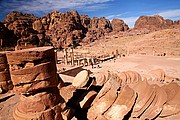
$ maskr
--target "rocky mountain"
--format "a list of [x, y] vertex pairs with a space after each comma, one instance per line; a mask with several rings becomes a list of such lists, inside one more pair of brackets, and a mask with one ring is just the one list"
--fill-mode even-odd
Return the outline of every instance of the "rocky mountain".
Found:
[[95, 17], [91, 18], [87, 15], [80, 15], [77, 11], [73, 10], [72, 11], [68, 11], [64, 13], [58, 11], [54, 11], [45, 15], [44, 17], [40, 18], [37, 17], [32, 14], [25, 14], [20, 12], [14, 11], [8, 14], [2, 23], [0, 23], [0, 38], [2, 42], [2, 46], [14, 46], [17, 44], [22, 45], [26, 43], [39, 46], [47, 45], [51, 44], [56, 48], [65, 48], [73, 45], [74, 46], [83, 43], [87, 44], [109, 35], [116, 34], [122, 34], [122, 32], [130, 34], [136, 34], [147, 33], [150, 31], [155, 31], [163, 29], [178, 27], [180, 26], [180, 21], [164, 20], [162, 16], [157, 15], [153, 16], [142, 16], [136, 21], [134, 29], [129, 29], [128, 25], [122, 20], [116, 18], [111, 21], [102, 16], [101, 18]]
[[[42, 46], [46, 44], [51, 44], [56, 48], [64, 48], [72, 45], [76, 45], [82, 42], [87, 43], [92, 42], [109, 33], [113, 31], [113, 28], [110, 21], [104, 17], [99, 18], [95, 17], [91, 19], [88, 15], [79, 15], [78, 11], [72, 10], [74, 11], [68, 11], [64, 13], [58, 12], [59, 11], [54, 11], [45, 15], [44, 17], [40, 18], [37, 17], [31, 14], [25, 14], [20, 12], [14, 11], [7, 15], [7, 16], [3, 22], [7, 30], [11, 30], [16, 38], [14, 39], [14, 43], [21, 44], [19, 45], [26, 43]], [[117, 22], [116, 27], [120, 26], [120, 29], [117, 31], [123, 31], [128, 29], [127, 25], [123, 22], [125, 21], [119, 20], [123, 23], [118, 24]], [[0, 38], [4, 40], [2, 41], [7, 41], [5, 36]], [[125, 29], [123, 27], [124, 25]], [[1, 33], [4, 34], [6, 33]]]
[[115, 18], [115, 19], [112, 20], [111, 23], [113, 31], [117, 32], [122, 31], [127, 31], [129, 28], [127, 24], [126, 23], [125, 24], [123, 20]]
[[[14, 44], [18, 43], [18, 44], [27, 42], [31, 44], [39, 44], [39, 40], [37, 34], [38, 36], [38, 30], [37, 32], [34, 28], [33, 30], [33, 24], [37, 19], [38, 21], [38, 17], [35, 16], [31, 14], [25, 14], [20, 12], [14, 11], [12, 12], [6, 16], [6, 17], [3, 22], [6, 27], [9, 30], [13, 31], [14, 36], [16, 37], [13, 42]], [[4, 41], [6, 41], [5, 39]]]
[[54, 11], [41, 18], [39, 24], [41, 24], [45, 30], [45, 33], [49, 38], [54, 47], [59, 48], [63, 47], [61, 48], [67, 47], [75, 42], [79, 40], [79, 41], [84, 37], [84, 33], [85, 29], [81, 22], [80, 16], [77, 11], [67, 11], [66, 13], [62, 13], [57, 11]]
[[155, 16], [140, 16], [136, 22], [135, 23], [134, 29], [142, 30], [145, 29], [152, 31], [162, 30], [163, 29], [167, 29], [175, 27], [178, 27], [180, 24], [179, 24], [180, 22], [178, 21], [173, 22], [173, 21], [168, 19], [164, 20], [162, 16], [158, 15], [153, 15]]
[[83, 40], [83, 42], [87, 43], [92, 42], [98, 39], [103, 36], [104, 36], [108, 33], [112, 32], [112, 29], [110, 21], [104, 17], [99, 18], [95, 17], [93, 17], [90, 21], [89, 25], [88, 26], [88, 30], [86, 34], [86, 36]]

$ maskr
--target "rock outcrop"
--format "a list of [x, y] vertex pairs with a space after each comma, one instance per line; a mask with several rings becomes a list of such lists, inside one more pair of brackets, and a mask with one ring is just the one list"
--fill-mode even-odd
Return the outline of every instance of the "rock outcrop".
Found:
[[72, 11], [68, 11], [64, 13], [58, 12], [59, 11], [54, 11], [48, 14], [41, 18], [39, 18], [31, 14], [25, 14], [20, 12], [14, 11], [7, 15], [7, 16], [4, 20], [2, 25], [4, 24], [7, 30], [7, 28], [12, 31], [15, 37], [13, 46], [17, 44], [19, 46], [27, 46], [27, 44], [39, 46], [48, 45], [52, 45], [56, 48], [65, 48], [71, 46], [75, 46], [82, 42], [85, 43], [89, 43], [99, 39], [104, 36], [113, 31], [113, 29], [116, 31], [125, 31], [129, 28], [128, 27], [121, 19], [120, 21], [116, 20], [112, 24], [114, 25], [111, 25], [110, 21], [104, 17], [99, 18], [95, 17], [91, 18], [87, 15], [79, 15], [77, 11], [73, 10]]
[[39, 18], [37, 17], [32, 14], [26, 14], [16, 11], [12, 11], [14, 12], [9, 13], [6, 17], [3, 22], [8, 24], [9, 25], [15, 21], [18, 20], [27, 20], [31, 23], [35, 21], [35, 20]]
[[141, 29], [146, 29], [151, 31], [155, 31], [165, 29], [174, 27], [173, 26], [173, 21], [168, 19], [166, 20], [164, 20], [162, 16], [158, 15], [153, 15], [155, 16], [140, 16], [138, 19], [135, 23], [135, 24], [134, 28], [136, 29], [143, 30]]
[[7, 29], [9, 28], [5, 27], [5, 26], [1, 21], [0, 23], [0, 47], [7, 47], [14, 46], [16, 43], [16, 37], [14, 35], [13, 31]]
[[112, 28], [109, 20], [104, 17], [99, 18], [95, 17], [93, 17], [90, 22], [88, 32], [87, 31], [86, 36], [83, 40], [83, 42], [88, 43], [93, 42], [101, 37], [105, 36], [106, 34], [112, 32]]
[[175, 28], [179, 28], [180, 26], [180, 20], [176, 20], [175, 22], [174, 20], [173, 27]]
[[116, 19], [118, 18], [114, 19], [111, 21], [112, 28], [113, 30], [113, 32], [126, 31], [129, 29], [128, 25], [124, 23], [124, 21], [120, 19]]
[[19, 40], [21, 37], [25, 37], [29, 36], [29, 34], [34, 32], [32, 28], [32, 23], [39, 18], [31, 14], [24, 14], [20, 12], [14, 11], [12, 12], [6, 16], [6, 17], [3, 22], [9, 30], [14, 30], [14, 33], [17, 37]]
[[4, 45], [0, 46], [15, 46], [16, 44], [20, 45], [24, 45], [29, 44], [39, 46], [48, 45], [52, 45], [56, 48], [66, 48], [73, 45], [74, 46], [85, 43], [85, 44], [93, 42], [105, 36], [117, 34], [134, 35], [141, 34], [145, 34], [154, 31], [165, 29], [173, 28], [177, 28], [180, 26], [180, 22], [178, 20], [173, 22], [173, 21], [168, 19], [164, 20], [162, 16], [158, 15], [150, 16], [142, 16], [137, 20], [135, 24], [134, 29], [129, 30], [128, 26], [123, 20], [119, 19], [114, 19], [110, 22], [109, 20], [104, 17], [99, 18], [94, 16], [92, 19], [87, 15], [80, 15], [77, 11], [74, 10], [63, 13], [56, 11], [46, 14], [43, 18], [39, 18], [31, 14], [24, 14], [20, 12], [15, 11], [7, 15], [2, 24], [0, 22], [0, 28], [2, 32], [0, 34], [0, 39]]
[[80, 15], [81, 22], [83, 26], [87, 29], [90, 27], [91, 18], [87, 15]]
[[54, 47], [59, 48], [64, 48], [69, 46], [75, 43], [77, 42], [75, 41], [79, 41], [85, 36], [83, 35], [84, 27], [81, 23], [80, 15], [79, 15], [77, 11], [67, 11], [66, 13], [62, 13], [57, 11], [53, 11], [41, 19], [41, 22], [44, 27], [46, 31], [46, 35], [49, 36], [50, 40], [52, 43]]
[[38, 17], [35, 16], [31, 14], [24, 14], [20, 12], [14, 11], [7, 15], [7, 16], [4, 20], [3, 22], [5, 25], [9, 30], [13, 31], [13, 32], [16, 37], [16, 39], [14, 40], [16, 44], [20, 45], [26, 43], [35, 45], [39, 45], [40, 44], [39, 39], [42, 40], [41, 36], [37, 35], [39, 34], [39, 31], [35, 29], [33, 29], [33, 24], [37, 19], [38, 21]]

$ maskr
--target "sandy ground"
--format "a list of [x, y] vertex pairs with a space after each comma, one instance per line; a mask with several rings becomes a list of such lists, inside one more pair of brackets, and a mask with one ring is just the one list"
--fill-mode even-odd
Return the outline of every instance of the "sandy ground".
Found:
[[118, 36], [118, 34], [117, 33], [116, 37], [112, 36], [108, 36], [108, 39], [104, 38], [101, 39], [89, 44], [85, 46], [81, 46], [77, 49], [82, 50], [86, 50], [90, 52], [90, 54], [98, 56], [98, 55], [105, 54], [110, 54], [116, 50], [120, 51], [119, 52], [119, 53], [126, 54], [128, 50], [131, 54], [139, 54], [144, 53], [147, 55], [153, 55], [153, 51], [157, 52], [155, 53], [157, 54], [166, 53], [167, 55], [176, 56], [180, 56], [180, 29], [178, 28], [174, 29], [170, 29], [162, 30], [154, 32], [147, 34], [138, 35], [130, 36]]
[[141, 74], [145, 74], [150, 71], [156, 69], [163, 69], [166, 73], [166, 74], [171, 76], [180, 78], [180, 57], [176, 57], [160, 56], [147, 56], [139, 55], [135, 55], [133, 56], [129, 56], [121, 58], [119, 58], [115, 60], [106, 61], [106, 62], [99, 64], [100, 68], [97, 67], [97, 64], [93, 70], [91, 66], [85, 67], [83, 68], [91, 70], [93, 72], [100, 72], [107, 71], [116, 72], [120, 72], [130, 70], [136, 71]]

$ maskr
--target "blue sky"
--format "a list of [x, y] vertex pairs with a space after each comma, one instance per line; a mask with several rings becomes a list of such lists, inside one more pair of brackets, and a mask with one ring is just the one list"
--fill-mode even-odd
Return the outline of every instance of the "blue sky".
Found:
[[81, 14], [86, 14], [90, 16], [91, 18], [95, 16], [97, 17], [101, 17], [103, 16], [111, 20], [114, 18], [118, 18], [122, 19], [131, 27], [132, 27], [139, 16], [145, 15], [147, 15], [145, 16], [158, 14], [164, 17], [165, 19], [180, 20], [180, 0], [0, 0], [0, 21], [3, 21], [7, 14], [14, 10], [23, 12], [33, 14], [39, 17], [43, 16], [47, 13], [57, 10], [61, 12], [65, 12], [67, 10], [76, 10]]

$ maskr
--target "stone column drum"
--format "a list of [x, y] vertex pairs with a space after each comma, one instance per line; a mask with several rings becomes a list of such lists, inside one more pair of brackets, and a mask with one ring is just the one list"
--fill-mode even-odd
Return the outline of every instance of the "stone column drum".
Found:
[[7, 59], [10, 66], [10, 73], [14, 87], [13, 91], [17, 94], [21, 94], [20, 100], [15, 109], [13, 113], [13, 116], [15, 120], [26, 119], [34, 119], [38, 120], [45, 119], [55, 119], [59, 120], [63, 119], [63, 114], [60, 114], [64, 111], [66, 111], [66, 106], [63, 98], [59, 95], [59, 91], [57, 87], [58, 83], [58, 80], [56, 70], [57, 72], [55, 61], [55, 56], [54, 49], [51, 47], [39, 47], [37, 48], [33, 48], [16, 51], [11, 52], [7, 53]]
[[6, 92], [11, 89], [13, 88], [12, 82], [10, 77], [9, 70], [9, 66], [7, 62], [6, 53], [4, 52], [0, 52], [0, 93], [2, 93]]

